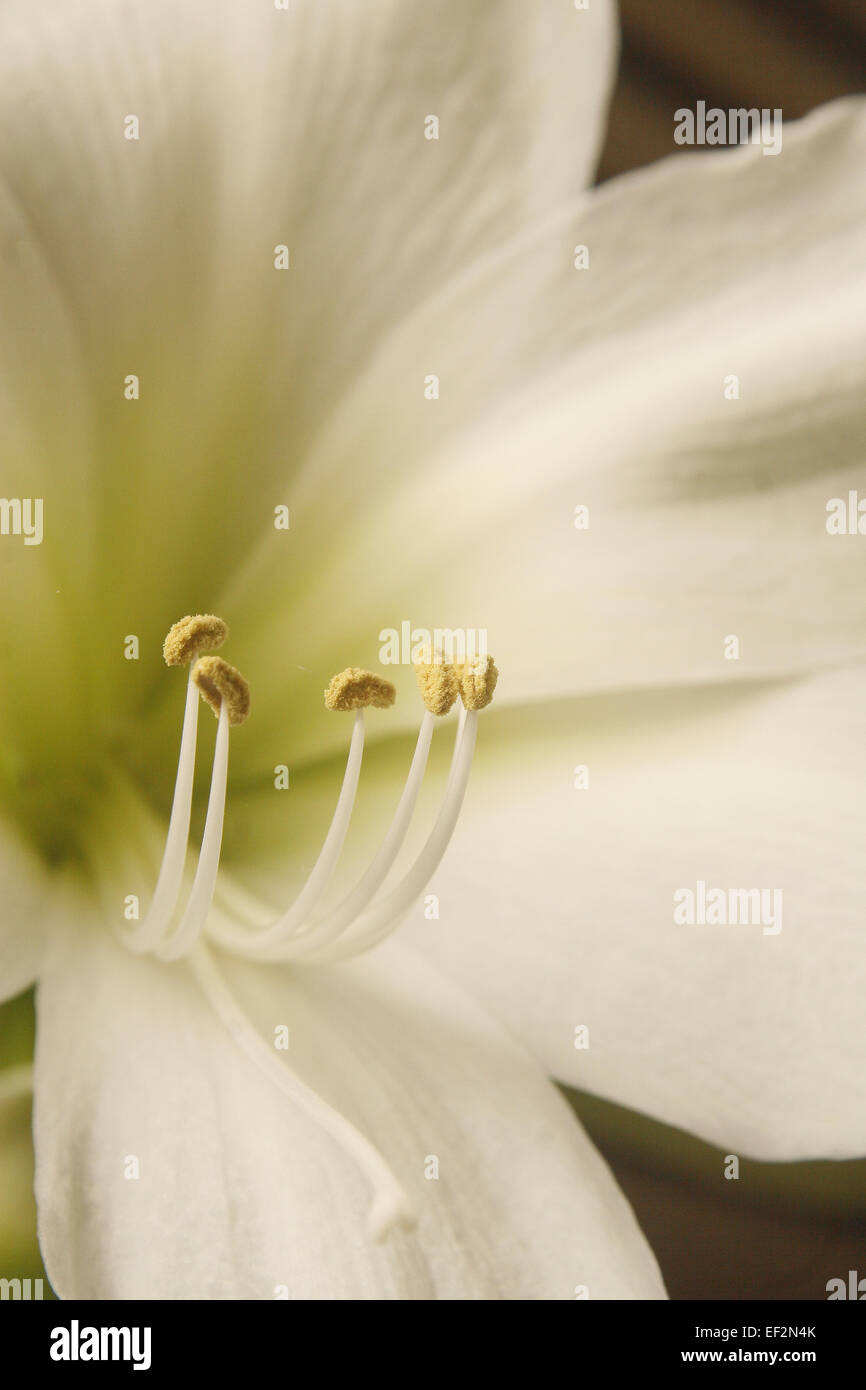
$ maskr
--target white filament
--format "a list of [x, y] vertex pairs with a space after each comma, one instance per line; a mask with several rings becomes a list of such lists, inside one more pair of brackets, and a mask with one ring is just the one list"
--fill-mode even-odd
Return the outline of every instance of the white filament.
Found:
[[357, 709], [347, 763], [340, 794], [328, 832], [318, 858], [304, 886], [290, 909], [252, 937], [249, 933], [235, 932], [225, 926], [211, 926], [210, 933], [215, 940], [229, 949], [246, 954], [253, 940], [257, 952], [289, 938], [305, 925], [306, 919], [323, 893], [340, 857], [354, 807], [364, 749], [364, 732], [363, 709]]
[[185, 954], [197, 939], [204, 925], [212, 902], [219, 867], [224, 819], [227, 778], [229, 738], [228, 708], [225, 701], [221, 700], [207, 813], [196, 872], [187, 905], [180, 923], [166, 940], [157, 945], [156, 952], [163, 960], [174, 960]]
[[477, 711], [468, 711], [458, 733], [451, 767], [441, 809], [429, 838], [410, 869], [392, 892], [355, 919], [351, 935], [342, 941], [311, 954], [310, 961], [318, 965], [342, 960], [369, 950], [386, 937], [421, 893], [441, 861], [452, 836], [463, 802], [470, 773], [477, 732]]
[[163, 857], [152, 901], [144, 919], [134, 930], [124, 935], [124, 942], [132, 952], [141, 953], [152, 949], [160, 939], [174, 912], [180, 892], [188, 843], [195, 765], [198, 712], [200, 697], [190, 671], [173, 801]]
[[432, 713], [425, 711], [406, 783], [391, 823], [380, 848], [360, 880], [345, 898], [325, 917], [302, 935], [296, 935], [290, 942], [283, 938], [270, 947], [271, 932], [254, 935], [215, 922], [209, 929], [209, 934], [219, 943], [244, 955], [249, 959], [273, 962], [303, 959], [337, 939], [371, 901], [389, 873], [405, 840], [427, 765], [435, 720]]

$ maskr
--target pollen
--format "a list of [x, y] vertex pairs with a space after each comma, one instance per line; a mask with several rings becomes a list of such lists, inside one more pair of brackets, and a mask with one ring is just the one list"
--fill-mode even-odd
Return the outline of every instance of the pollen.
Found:
[[427, 710], [438, 716], [447, 714], [455, 702], [460, 692], [460, 687], [454, 668], [440, 659], [430, 660], [430, 652], [424, 652], [415, 663], [415, 673], [422, 699]]
[[215, 615], [187, 615], [173, 625], [164, 640], [163, 653], [166, 664], [170, 666], [189, 664], [203, 653], [221, 647], [228, 635], [228, 629], [225, 623]]
[[325, 705], [329, 710], [346, 711], [369, 707], [387, 708], [393, 705], [396, 697], [396, 688], [390, 681], [375, 673], [358, 668], [348, 668], [333, 677], [324, 693]]
[[455, 663], [455, 673], [459, 684], [461, 697], [467, 710], [481, 710], [491, 703], [499, 674], [491, 656], [478, 656], [462, 663]]
[[204, 699], [218, 717], [222, 701], [226, 703], [229, 725], [238, 725], [246, 721], [250, 708], [250, 693], [248, 684], [239, 671], [219, 657], [206, 655], [198, 660], [192, 670], [192, 678]]

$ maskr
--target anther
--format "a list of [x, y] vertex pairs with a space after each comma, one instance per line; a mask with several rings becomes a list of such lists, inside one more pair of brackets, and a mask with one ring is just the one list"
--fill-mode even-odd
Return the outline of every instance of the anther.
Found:
[[248, 716], [250, 708], [250, 695], [249, 686], [239, 671], [219, 657], [207, 656], [198, 660], [192, 670], [191, 675], [203, 698], [213, 709], [215, 716], [219, 717], [222, 703], [226, 706], [229, 724], [233, 726], [243, 723]]
[[499, 673], [490, 655], [474, 657], [465, 662], [454, 664], [455, 673], [458, 680], [463, 703], [467, 710], [481, 710], [491, 703], [498, 679]]
[[325, 705], [329, 710], [342, 711], [356, 710], [370, 707], [387, 708], [395, 704], [396, 690], [394, 684], [376, 673], [353, 667], [344, 670], [333, 677], [324, 693]]
[[415, 663], [415, 673], [422, 700], [427, 710], [438, 717], [448, 713], [457, 699], [460, 689], [458, 679], [453, 667], [445, 662], [430, 658], [430, 652], [425, 652]]
[[224, 643], [228, 635], [227, 625], [215, 615], [187, 615], [173, 625], [164, 640], [163, 653], [166, 664], [170, 666], [188, 664], [204, 653], [217, 649]]

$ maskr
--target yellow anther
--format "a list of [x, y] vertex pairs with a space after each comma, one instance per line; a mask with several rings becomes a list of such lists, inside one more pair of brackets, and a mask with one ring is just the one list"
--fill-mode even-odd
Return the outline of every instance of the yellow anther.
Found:
[[460, 693], [465, 707], [469, 710], [480, 710], [491, 703], [499, 674], [491, 656], [476, 656], [465, 662], [454, 664], [455, 673], [460, 687]]
[[415, 660], [415, 672], [422, 699], [427, 710], [438, 716], [447, 714], [456, 700], [460, 691], [458, 679], [453, 667], [440, 658], [432, 657], [428, 649], [420, 654], [420, 659]]
[[219, 657], [205, 656], [198, 660], [192, 670], [192, 677], [202, 696], [218, 716], [222, 701], [227, 705], [229, 725], [238, 725], [244, 722], [250, 711], [250, 693], [248, 684], [239, 671]]
[[170, 666], [189, 664], [203, 653], [220, 647], [228, 636], [228, 628], [221, 619], [213, 615], [199, 615], [187, 615], [171, 627], [164, 641], [163, 652], [166, 664]]
[[387, 708], [394, 704], [396, 693], [395, 686], [383, 677], [375, 673], [358, 668], [348, 668], [332, 678], [324, 694], [326, 709], [344, 711], [368, 707]]

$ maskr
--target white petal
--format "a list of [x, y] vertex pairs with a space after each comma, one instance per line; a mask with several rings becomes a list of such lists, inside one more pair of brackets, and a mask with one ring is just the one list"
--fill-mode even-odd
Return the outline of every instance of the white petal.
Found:
[[[45, 539], [14, 578], [18, 601], [10, 615], [9, 690], [33, 760], [46, 745], [68, 750], [72, 718], [96, 739], [122, 708], [153, 698], [148, 658], [181, 612], [216, 608], [233, 570], [274, 528], [274, 507], [292, 506], [293, 535], [278, 534], [291, 565], [295, 526], [293, 479], [308, 444], [391, 325], [480, 251], [519, 230], [590, 180], [616, 48], [613, 4], [597, 0], [585, 14], [558, 0], [467, 6], [459, 0], [293, 3], [289, 11], [231, 0], [44, 0], [12, 0], [0, 9], [0, 421], [7, 495], [43, 498]], [[50, 686], [28, 680], [29, 638], [36, 627], [48, 647], [65, 652]], [[108, 654], [128, 631], [141, 640], [141, 676]], [[140, 757], [145, 773], [159, 763], [175, 723], [173, 711]], [[278, 592], [300, 588], [300, 575], [282, 571]], [[289, 246], [291, 269], [275, 270], [275, 248]], [[440, 118], [440, 140], [425, 140], [425, 117]], [[125, 399], [125, 382], [137, 376], [141, 398]], [[304, 646], [319, 648], [318, 627], [304, 634]], [[156, 536], [165, 564], [152, 563]]]
[[[863, 949], [862, 865], [866, 828], [866, 669], [860, 668], [794, 683], [588, 700], [537, 711], [523, 722], [504, 716], [483, 738], [490, 764], [476, 781], [452, 846], [430, 889], [440, 895], [441, 921], [413, 925], [410, 940], [479, 994], [560, 1078], [742, 1153], [768, 1159], [855, 1157], [866, 1152], [866, 1078], [863, 1061], [866, 954]], [[674, 893], [697, 888], [699, 879], [710, 889], [780, 889], [782, 929], [773, 935], [773, 898], [760, 924], [676, 925]], [[589, 1028], [589, 1050], [575, 1049], [575, 1028]], [[574, 787], [576, 766], [588, 766], [589, 789]]]
[[[11, 381], [8, 409], [30, 466], [52, 467], [47, 442], [81, 447], [96, 484], [112, 485], [119, 441], [125, 440], [123, 497], [130, 510], [183, 539], [188, 515], [171, 516], [164, 490], [207, 513], [236, 551], [250, 541], [239, 522], [260, 506], [253, 482], [287, 483], [311, 425], [334, 407], [342, 383], [357, 372], [386, 328], [485, 248], [518, 231], [588, 183], [600, 140], [615, 46], [613, 4], [600, 0], [585, 16], [564, 5], [505, 0], [493, 9], [439, 0], [421, 6], [396, 0], [361, 7], [352, 0], [319, 0], [286, 13], [227, 0], [155, 0], [145, 8], [130, 0], [46, 0], [37, 13], [23, 0], [12, 0], [0, 18], [4, 183], [0, 211], [8, 267], [6, 321]], [[124, 554], [127, 573], [144, 540], [102, 534], [99, 514], [70, 487], [68, 501], [109, 559]], [[41, 414], [46, 386], [33, 372], [42, 352], [63, 433]], [[121, 392], [126, 372], [140, 374], [142, 411], [130, 410]], [[274, 268], [275, 247], [288, 244], [292, 269], [283, 275]], [[424, 139], [427, 114], [439, 116], [440, 139]], [[55, 490], [69, 470], [53, 464]], [[223, 489], [211, 489], [221, 461]], [[226, 507], [225, 486], [236, 494], [234, 507]], [[210, 555], [224, 559], [214, 535]]]
[[62, 895], [45, 867], [10, 825], [0, 821], [0, 1003], [32, 986], [38, 974], [43, 950], [45, 930], [49, 923], [57, 920], [62, 902]]
[[[295, 539], [297, 563], [306, 580], [283, 616], [260, 597], [278, 584], [277, 552], [269, 580], [250, 592], [249, 608], [288, 683], [296, 649], [289, 637], [326, 623], [333, 647], [374, 659], [380, 629], [408, 620], [420, 627], [486, 629], [503, 672], [497, 699], [697, 680], [733, 680], [796, 672], [863, 652], [866, 548], [856, 539], [827, 535], [827, 501], [861, 485], [866, 414], [866, 104], [845, 100], [786, 128], [783, 154], [765, 158], [758, 147], [673, 159], [605, 186], [463, 280], [407, 323], [371, 364], [333, 431], [314, 451], [294, 498], [305, 523]], [[590, 270], [573, 270], [572, 251], [578, 241], [590, 245]], [[427, 371], [440, 373], [440, 400], [423, 399]], [[741, 639], [740, 661], [724, 660], [723, 642], [730, 633]], [[740, 399], [724, 399], [727, 374], [740, 375]], [[575, 530], [574, 509], [589, 507], [590, 530]]]
[[[290, 1028], [290, 1058], [383, 1149], [419, 1209], [419, 1227], [374, 1247], [363, 1234], [370, 1199], [366, 1182], [340, 1149], [268, 1084], [223, 1031], [182, 967], [158, 967], [129, 956], [100, 931], [83, 929], [62, 939], [39, 987], [35, 1130], [41, 1244], [53, 1285], [65, 1297], [272, 1298], [280, 1285], [294, 1298], [570, 1299], [582, 1283], [593, 1297], [664, 1297], [657, 1268], [623, 1197], [561, 1098], [539, 1070], [477, 1007], [415, 959], [390, 951], [349, 970], [314, 973], [298, 982], [284, 971], [239, 970], [234, 977], [268, 1041], [280, 1024]], [[439, 1158], [439, 1180], [424, 1180], [429, 1155]], [[136, 1158], [140, 1177], [124, 1176]]]

